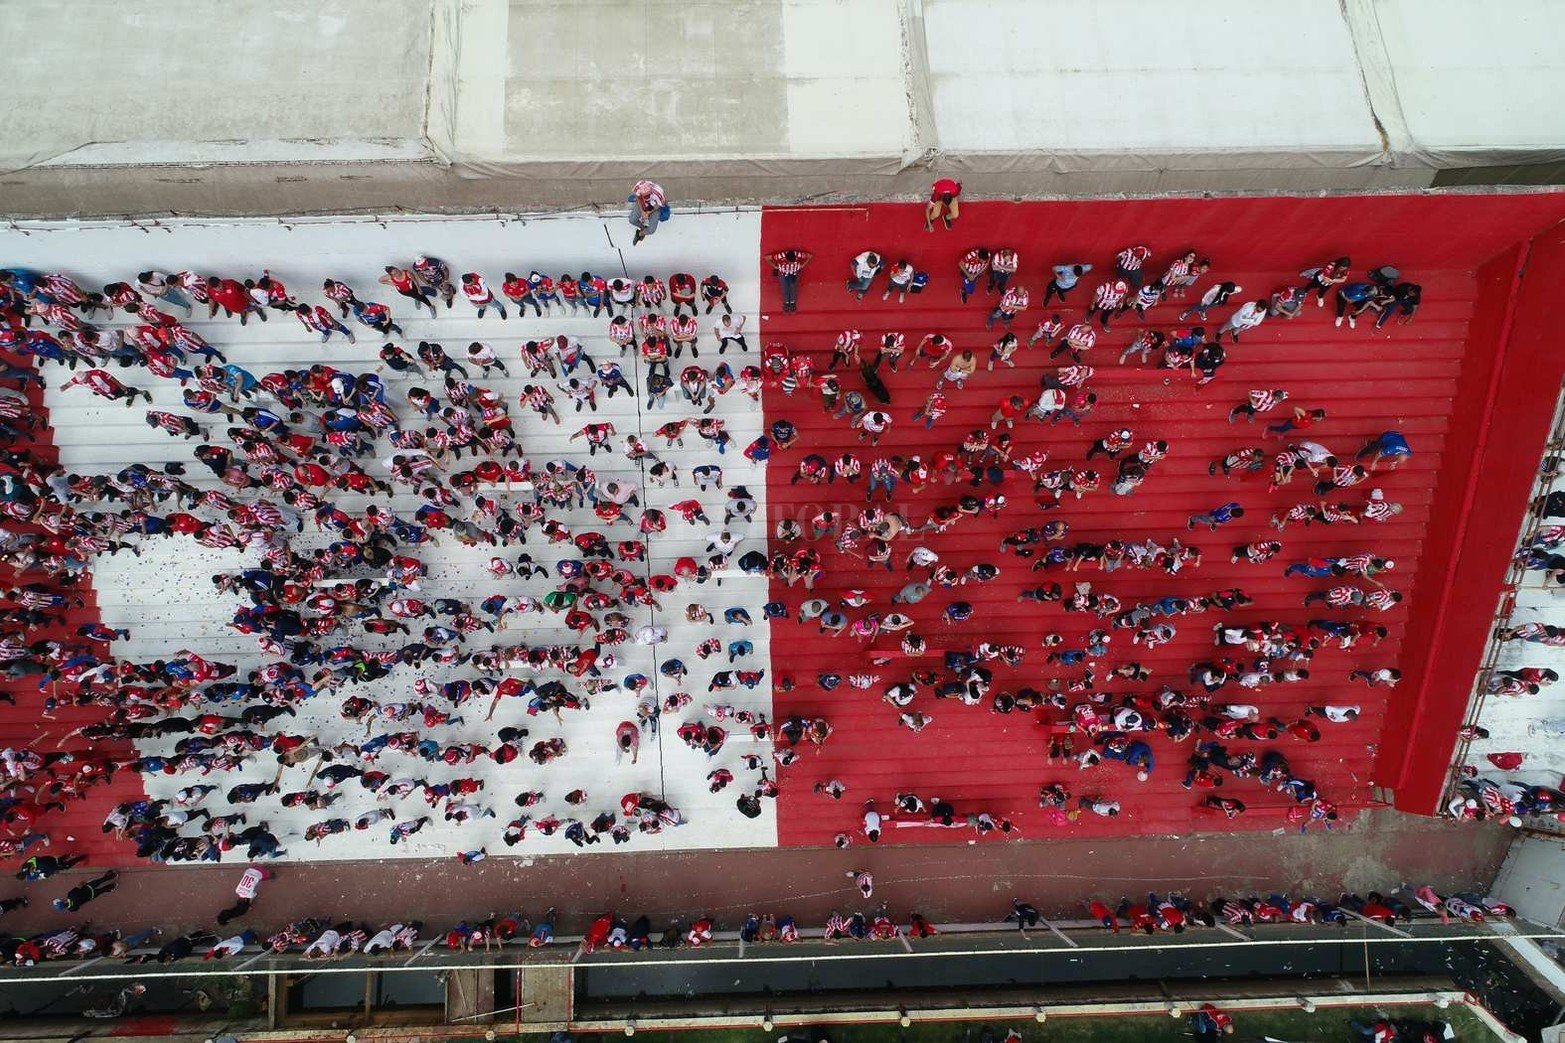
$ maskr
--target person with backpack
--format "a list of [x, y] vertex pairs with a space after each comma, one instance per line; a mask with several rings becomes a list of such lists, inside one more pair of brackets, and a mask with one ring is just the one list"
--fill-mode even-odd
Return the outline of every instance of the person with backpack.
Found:
[[627, 200], [630, 204], [628, 220], [637, 230], [633, 240], [633, 246], [656, 232], [661, 221], [666, 220], [670, 216], [663, 188], [655, 182], [644, 179], [635, 183]]

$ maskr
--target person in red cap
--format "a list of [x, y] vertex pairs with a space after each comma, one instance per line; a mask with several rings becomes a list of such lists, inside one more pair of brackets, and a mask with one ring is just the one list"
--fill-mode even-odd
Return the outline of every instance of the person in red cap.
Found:
[[933, 223], [937, 218], [941, 219], [946, 229], [951, 229], [953, 223], [959, 216], [959, 198], [962, 191], [961, 182], [944, 176], [933, 183], [929, 202], [926, 207], [926, 231], [933, 231]]

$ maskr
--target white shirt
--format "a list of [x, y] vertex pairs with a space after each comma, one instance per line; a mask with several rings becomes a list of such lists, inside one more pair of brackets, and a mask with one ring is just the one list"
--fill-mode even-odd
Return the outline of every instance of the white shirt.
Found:
[[244, 872], [234, 891], [239, 898], [251, 899], [255, 897], [259, 884], [264, 878], [264, 873], [259, 869], [251, 867]]
[[1306, 454], [1307, 460], [1311, 463], [1322, 463], [1333, 455], [1327, 448], [1317, 442], [1303, 441], [1296, 444], [1297, 448]]
[[308, 946], [303, 954], [307, 956], [316, 955], [333, 955], [342, 943], [342, 935], [334, 930], [328, 929]]
[[243, 951], [246, 943], [242, 935], [234, 935], [214, 945], [211, 950], [212, 958], [225, 958], [233, 956]]
[[634, 485], [618, 481], [610, 481], [599, 486], [599, 493], [606, 499], [616, 504], [623, 505], [636, 495], [636, 489]]
[[880, 271], [883, 263], [870, 251], [866, 251], [853, 258], [853, 265], [856, 278], [860, 279], [871, 278]]
[[1266, 314], [1264, 306], [1259, 306], [1252, 301], [1244, 304], [1229, 318], [1229, 324], [1236, 329], [1248, 329], [1259, 325], [1265, 320]]
[[395, 941], [395, 930], [390, 927], [377, 933], [369, 939], [362, 951], [366, 954], [373, 954], [383, 949], [388, 951], [393, 948]]
[[1359, 706], [1325, 706], [1324, 715], [1328, 720], [1338, 723], [1343, 723], [1353, 720], [1359, 712]]
[[720, 320], [714, 324], [714, 331], [719, 338], [738, 336], [742, 333], [745, 323], [745, 316], [741, 314], [737, 314], [730, 316], [725, 316], [726, 321]]

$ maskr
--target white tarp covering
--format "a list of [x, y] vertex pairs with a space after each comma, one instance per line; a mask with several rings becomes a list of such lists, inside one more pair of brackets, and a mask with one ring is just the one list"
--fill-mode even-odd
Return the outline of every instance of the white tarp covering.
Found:
[[[221, 27], [143, 2], [42, 0], [0, 6], [0, 33], [12, 41], [13, 104], [0, 114], [0, 163], [7, 214], [272, 213], [378, 208], [519, 210], [620, 202], [622, 184], [652, 171], [683, 200], [750, 202], [909, 196], [922, 191], [932, 171], [959, 173], [974, 196], [1232, 191], [1299, 191], [1429, 187], [1441, 170], [1471, 170], [1475, 179], [1545, 181], [1565, 159], [1565, 23], [1557, 0], [1292, 0], [1286, 3], [1142, 0], [772, 0], [693, 5], [683, 0], [602, 0], [566, 5], [540, 0], [245, 0], [226, 6]], [[103, 11], [107, 31], [86, 35], [61, 31], [86, 5]], [[182, 168], [139, 177], [135, 166]]]

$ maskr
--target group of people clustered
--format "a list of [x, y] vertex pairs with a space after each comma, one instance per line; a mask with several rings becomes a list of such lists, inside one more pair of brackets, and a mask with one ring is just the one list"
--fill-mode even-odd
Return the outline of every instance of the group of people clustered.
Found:
[[[965, 495], [915, 527], [891, 509], [868, 505], [856, 517], [777, 522], [774, 553], [737, 552], [756, 500], [713, 466], [694, 469], [694, 496], [671, 507], [690, 526], [724, 511], [703, 560], [682, 557], [667, 574], [650, 572], [647, 544], [671, 524], [630, 482], [599, 480], [590, 458], [620, 451], [658, 485], [680, 478], [641, 437], [589, 419], [577, 432], [589, 459], [529, 460], [507, 401], [481, 379], [518, 363], [475, 341], [460, 361], [429, 341], [407, 352], [392, 308], [342, 280], [326, 279], [319, 304], [300, 300], [269, 270], [247, 279], [152, 271], [92, 291], [63, 274], [0, 270], [1, 434], [11, 445], [0, 459], [0, 559], [13, 569], [0, 662], [8, 680], [39, 684], [47, 719], [65, 703], [103, 711], [51, 749], [5, 749], [4, 853], [25, 859], [21, 877], [39, 880], [81, 859], [28, 852], [51, 841], [48, 819], [120, 770], [191, 777], [173, 798], [119, 804], [103, 825], [155, 862], [217, 861], [232, 850], [253, 861], [284, 855], [284, 839], [236, 808], [267, 796], [321, 813], [293, 842], [379, 828], [398, 844], [431, 821], [385, 805], [417, 794], [454, 823], [495, 816], [476, 775], [439, 780], [382, 770], [380, 759], [458, 770], [479, 760], [549, 762], [568, 753], [564, 740], [501, 727], [490, 744], [439, 741], [440, 726], [509, 698], [556, 717], [613, 690], [639, 700], [614, 739], [632, 757], [643, 734], [694, 701], [639, 674], [613, 678], [616, 645], [666, 643], [667, 629], [634, 618], [667, 593], [736, 569], [813, 590], [822, 573], [820, 540], [889, 564], [892, 541], [1005, 509], [1004, 495]], [[924, 693], [1008, 712], [1057, 707], [1073, 725], [1055, 737], [1053, 755], [1124, 762], [1144, 778], [1154, 768], [1145, 732], [1197, 742], [1184, 785], [1210, 791], [1228, 778], [1255, 779], [1291, 797], [1290, 822], [1330, 824], [1337, 809], [1276, 750], [1233, 752], [1230, 741], [1318, 740], [1318, 724], [1356, 718], [1355, 706], [1320, 706], [1288, 723], [1215, 693], [1301, 680], [1318, 649], [1378, 643], [1386, 629], [1361, 618], [1214, 627], [1220, 655], [1190, 668], [1198, 693], [1106, 694], [1103, 681], [1148, 679], [1137, 662], [1097, 678], [1091, 665], [1119, 630], [1149, 649], [1172, 640], [1175, 617], [1247, 604], [1240, 589], [1125, 606], [1111, 595], [1052, 582], [1023, 596], [1103, 621], [1080, 649], [1046, 636], [1046, 663], [1067, 674], [1048, 690], [992, 691], [992, 664], [1021, 665], [1027, 649], [983, 642], [888, 685], [866, 670], [847, 678], [852, 688], [877, 688], [914, 731], [931, 719], [910, 705]], [[813, 353], [767, 344], [755, 364], [699, 366], [698, 314], [715, 314], [716, 355], [750, 351], [720, 276], [623, 279], [506, 273], [496, 296], [484, 276], [426, 256], [386, 268], [380, 283], [414, 309], [452, 308], [459, 292], [478, 313], [550, 309], [607, 317], [616, 359], [565, 335], [525, 341], [519, 355], [529, 379], [515, 408], [560, 425], [557, 390], [579, 415], [622, 390], [660, 409], [673, 389], [671, 361], [692, 352], [676, 383], [690, 413], [656, 430], [666, 447], [693, 433], [724, 455], [731, 438], [711, 408], [717, 394], [814, 394], [873, 447], [892, 419], [864, 397], [885, 398], [879, 367], [898, 368], [906, 344], [894, 333], [869, 346], [845, 331], [825, 372]], [[1044, 511], [1099, 487], [1090, 467], [1045, 468], [1046, 452], [1013, 457], [1010, 431], [1019, 419], [1080, 422], [1095, 404], [1086, 352], [1123, 312], [1185, 297], [1209, 266], [1190, 251], [1148, 283], [1149, 247], [1126, 247], [1079, 322], [1048, 314], [1028, 342], [1071, 358], [1046, 376], [1037, 402], [1003, 402], [990, 426], [931, 458], [802, 459], [796, 481], [867, 480], [867, 497], [969, 477], [977, 487], [1024, 474]], [[260, 563], [212, 580], [242, 601], [231, 626], [254, 637], [269, 662], [249, 672], [188, 652], [146, 663], [115, 659], [107, 643], [126, 634], [90, 622], [62, 632], [93, 560], [161, 536], [256, 552]], [[28, 447], [40, 420], [27, 389], [63, 365], [74, 385], [131, 408], [149, 393], [112, 375], [109, 365], [180, 383], [186, 413], [148, 410], [147, 423], [188, 440], [216, 483], [190, 484], [182, 464], [128, 466], [111, 475], [70, 474]], [[1309, 471], [1317, 497], [1277, 517], [1276, 526], [1387, 521], [1401, 509], [1376, 493], [1360, 504], [1332, 499], [1411, 454], [1400, 434], [1386, 431], [1349, 463], [1295, 434], [1325, 418], [1298, 408], [1266, 432], [1286, 440], [1277, 454], [1249, 446], [1211, 464], [1229, 478], [1270, 472], [1273, 490]], [[323, 341], [356, 337], [347, 320], [384, 337], [381, 372], [350, 372], [326, 364], [254, 375], [186, 325], [197, 309], [246, 322], [290, 315]], [[1222, 362], [1221, 340], [1337, 292], [1339, 314], [1356, 318], [1346, 257], [1304, 271], [1298, 284], [1242, 306], [1209, 339], [1201, 326], [1139, 333], [1142, 355], [1210, 382]], [[833, 733], [824, 717], [780, 720], [711, 703], [677, 727], [680, 740], [715, 755], [735, 723], [773, 746], [736, 762], [750, 775], [735, 804], [749, 818], [779, 792], [779, 772]], [[957, 573], [919, 545], [902, 555], [912, 575], [888, 613], [846, 618], [868, 600], [861, 590], [803, 601], [797, 618], [870, 641], [886, 632], [915, 660], [928, 649], [908, 610], [936, 588], [994, 578], [992, 564]], [[1002, 546], [1038, 571], [1140, 568], [1176, 575], [1199, 564], [1200, 551], [1177, 540], [1065, 544], [1065, 521], [1017, 529]], [[505, 842], [559, 832], [580, 847], [683, 825], [682, 813], [652, 793], [627, 793], [615, 809], [565, 818], [537, 812], [543, 792], [518, 793]], [[447, 534], [467, 546], [493, 547], [492, 574], [553, 580], [544, 597], [497, 593], [477, 603], [417, 596], [428, 569], [417, 550]], [[960, 260], [963, 300], [986, 278], [1004, 334], [989, 364], [1014, 365], [1012, 322], [1029, 304], [1014, 249], [973, 249]], [[1342, 554], [1289, 567], [1338, 583], [1308, 600], [1336, 609], [1388, 609], [1398, 600], [1378, 579], [1392, 563], [1368, 554]], [[910, 355], [943, 373], [918, 415], [931, 428], [943, 413], [943, 387], [960, 390], [976, 369], [975, 355], [933, 332]], [[301, 702], [331, 698], [344, 718], [385, 730], [329, 749], [286, 726]], [[1088, 453], [1119, 462], [1114, 492], [1129, 494], [1168, 451], [1161, 440], [1138, 446], [1128, 430], [1105, 435]], [[1014, 832], [1010, 820], [899, 792], [891, 815], [997, 834]], [[549, 612], [580, 637], [576, 644], [469, 646], [469, 637]], [[1119, 813], [1118, 801], [1049, 783], [1039, 797], [1052, 821]], [[763, 671], [741, 669], [751, 643], [710, 637], [693, 654], [729, 656], [708, 691], [760, 685]], [[1392, 269], [1374, 270], [1369, 308], [1411, 320], [1419, 294]], [[796, 426], [780, 418], [740, 452], [757, 465], [798, 441]], [[222, 787], [201, 780], [270, 753], [279, 780]], [[404, 669], [418, 700], [380, 704], [353, 690]], [[769, 257], [791, 311], [808, 253], [788, 250]], [[1055, 265], [1042, 305], [1067, 300], [1092, 264]], [[1230, 419], [1252, 419], [1290, 400], [1278, 389], [1252, 391]], [[56, 905], [70, 912], [116, 886], [112, 873], [80, 885]], [[884, 264], [869, 251], [853, 260], [849, 290], [864, 296]], [[589, 504], [602, 529], [570, 531], [550, 509]], [[1218, 282], [1188, 309], [1202, 319], [1240, 289]], [[377, 806], [350, 820], [332, 808], [354, 789], [372, 795]], [[888, 271], [887, 295], [928, 283], [902, 261]], [[310, 523], [332, 539], [324, 549], [302, 552], [290, 539]], [[136, 756], [128, 740], [177, 737], [172, 753]], [[884, 819], [870, 800], [857, 834], [877, 842]], [[1205, 805], [1230, 818], [1245, 811], [1241, 799], [1210, 794]], [[1243, 513], [1227, 503], [1190, 521], [1215, 527]], [[1281, 544], [1235, 547], [1235, 558], [1267, 562]], [[396, 493], [418, 498], [409, 517], [374, 502]], [[687, 671], [679, 658], [665, 655], [659, 671], [676, 688]], [[558, 559], [541, 562], [516, 549], [532, 535]], [[287, 767], [308, 768], [304, 787], [278, 794]], [[865, 390], [844, 389], [831, 369], [856, 366]], [[953, 624], [971, 617], [972, 605], [955, 601], [940, 616]], [[1394, 669], [1356, 672], [1369, 685], [1396, 683]], [[726, 766], [707, 776], [714, 793], [736, 781]], [[756, 622], [738, 606], [724, 611], [724, 627]], [[201, 805], [221, 789], [231, 809], [217, 816]], [[787, 603], [769, 601], [763, 619], [793, 616]], [[709, 610], [691, 605], [689, 621], [718, 627]], [[460, 667], [463, 675], [436, 684], [427, 672]], [[371, 647], [354, 633], [407, 641]], [[634, 352], [634, 387], [620, 365]], [[835, 779], [814, 788], [840, 797]]]
[[[42, 717], [52, 720], [66, 705], [102, 711], [50, 749], [7, 748], [4, 853], [25, 859], [22, 878], [41, 879], [79, 863], [80, 854], [31, 854], [51, 841], [49, 820], [120, 769], [190, 778], [171, 798], [120, 803], [102, 825], [153, 862], [218, 861], [233, 850], [252, 860], [282, 857], [291, 842], [375, 829], [396, 845], [428, 826], [429, 813], [396, 814], [394, 802], [415, 798], [455, 824], [496, 816], [480, 772], [460, 770], [480, 760], [546, 765], [569, 752], [561, 736], [528, 740], [529, 728], [498, 727], [490, 743], [440, 741], [441, 728], [508, 701], [543, 719], [582, 709], [604, 692], [628, 693], [634, 708], [614, 731], [617, 752], [636, 759], [642, 737], [693, 703], [678, 656], [661, 655], [658, 682], [638, 672], [615, 678], [617, 645], [664, 645], [669, 629], [647, 621], [662, 596], [727, 572], [757, 501], [713, 464], [692, 468], [690, 496], [664, 511], [642, 506], [635, 481], [598, 477], [590, 457], [620, 450], [653, 484], [680, 486], [679, 470], [633, 432], [618, 446], [612, 423], [587, 422], [570, 439], [586, 441], [587, 459], [530, 459], [512, 418], [517, 407], [558, 426], [557, 391], [590, 417], [602, 396], [636, 392], [621, 368], [627, 349], [645, 364], [632, 375], [654, 410], [667, 404], [669, 360], [691, 352], [678, 380], [687, 415], [658, 429], [661, 446], [682, 445], [691, 431], [722, 456], [731, 440], [712, 397], [737, 390], [759, 401], [760, 368], [698, 365], [697, 309], [714, 323], [715, 356], [750, 350], [720, 276], [618, 279], [505, 275], [499, 291], [517, 310], [607, 317], [617, 359], [564, 334], [524, 342], [520, 361], [531, 373], [517, 404], [481, 382], [509, 361], [475, 341], [460, 361], [426, 340], [412, 353], [388, 338], [376, 372], [351, 372], [326, 364], [255, 375], [189, 326], [197, 309], [246, 323], [290, 314], [323, 342], [356, 336], [347, 320], [391, 339], [403, 333], [389, 307], [333, 278], [320, 289], [325, 303], [302, 302], [270, 271], [246, 280], [151, 270], [94, 291], [63, 274], [0, 270], [0, 350], [6, 353], [0, 408], [8, 448], [0, 462], [0, 557], [20, 575], [8, 602], [0, 659], [6, 679], [44, 693]], [[149, 663], [115, 659], [107, 643], [129, 635], [94, 622], [69, 625], [93, 560], [162, 535], [255, 553], [255, 565], [212, 577], [216, 588], [241, 600], [230, 625], [254, 637], [267, 662], [249, 672], [187, 651]], [[27, 391], [63, 366], [73, 372], [63, 383], [133, 408], [151, 394], [114, 376], [112, 366], [179, 383], [186, 413], [147, 410], [147, 424], [199, 443], [192, 454], [213, 479], [192, 485], [183, 464], [133, 464], [112, 475], [69, 474], [28, 444], [43, 421]], [[557, 833], [580, 847], [678, 828], [686, 818], [657, 793], [627, 792], [612, 809], [579, 811], [592, 798], [578, 788], [547, 812], [542, 789], [517, 793], [504, 842]], [[487, 570], [501, 590], [509, 577], [546, 581], [546, 594], [496, 593], [475, 603], [420, 595], [429, 570], [418, 549], [447, 536], [469, 547], [494, 548]], [[460, 291], [480, 315], [507, 311], [477, 272], [455, 276], [442, 260], [419, 256], [409, 267], [387, 265], [380, 283], [418, 309], [452, 308]], [[675, 730], [684, 743], [715, 756], [735, 724], [766, 743], [799, 743], [810, 721], [780, 721], [715, 702], [695, 707]], [[723, 614], [734, 640], [703, 639], [692, 654], [728, 658], [707, 684], [708, 699], [762, 683], [742, 606]], [[703, 558], [683, 557], [655, 571], [648, 544], [673, 524], [708, 524], [706, 510], [724, 513]], [[365, 740], [328, 747], [289, 723], [308, 699], [328, 699], [344, 719], [366, 724]], [[778, 791], [769, 757], [747, 752], [734, 765], [752, 776], [735, 806], [752, 819]], [[265, 798], [320, 813], [295, 837], [247, 818], [245, 806]], [[273, 780], [221, 786], [205, 779], [270, 755], [278, 764]], [[509, 625], [526, 637], [539, 613], [573, 635], [571, 643], [529, 644], [501, 638]], [[392, 702], [367, 698], [360, 686], [403, 672], [417, 698]], [[70, 912], [116, 887], [113, 872], [78, 886], [56, 904]], [[177, 740], [169, 752], [136, 756], [129, 740]], [[714, 794], [734, 782], [734, 770], [714, 767], [706, 779]], [[306, 524], [331, 540], [320, 550], [297, 545]], [[417, 508], [399, 513], [383, 503], [392, 494], [416, 497]], [[566, 508], [597, 523], [571, 531], [559, 520]], [[357, 798], [375, 806], [353, 817], [334, 806]], [[481, 846], [457, 855], [466, 864], [488, 855]], [[371, 458], [387, 443], [391, 454], [379, 468]], [[689, 620], [716, 625], [694, 605]], [[387, 383], [414, 378], [398, 395]]]
[[[1211, 383], [1239, 336], [1264, 322], [1296, 320], [1310, 303], [1334, 299], [1339, 325], [1373, 313], [1376, 327], [1413, 320], [1422, 290], [1386, 265], [1355, 281], [1347, 256], [1308, 268], [1269, 295], [1246, 300], [1233, 282], [1202, 284], [1212, 264], [1192, 249], [1170, 259], [1157, 277], [1152, 249], [1136, 243], [1115, 254], [1111, 273], [1087, 293], [1093, 262], [1053, 264], [1041, 300], [1016, 277], [1021, 261], [1016, 248], [973, 247], [956, 263], [960, 301], [986, 297], [987, 329], [1001, 328], [987, 355], [935, 330], [913, 344], [902, 332], [841, 331], [829, 353], [766, 343], [761, 359], [765, 379], [785, 396], [811, 396], [873, 451], [896, 422], [885, 375], [930, 369], [938, 376], [910, 419], [933, 432], [975, 375], [1009, 366], [1040, 345], [1059, 366], [1045, 370], [1036, 397], [1005, 396], [982, 426], [915, 454], [841, 452], [813, 444], [802, 449], [789, 481], [809, 487], [864, 482], [866, 507], [776, 522], [774, 544], [801, 548], [774, 560], [772, 574], [812, 592], [831, 548], [870, 567], [912, 573], [884, 611], [858, 588], [806, 598], [796, 620], [868, 643], [889, 633], [916, 668], [884, 685], [893, 656], [871, 652], [871, 670], [822, 672], [818, 686], [876, 689], [899, 711], [899, 725], [916, 732], [932, 724], [927, 698], [1053, 718], [1050, 760], [1074, 759], [1082, 768], [1119, 761], [1144, 781], [1155, 767], [1149, 732], [1193, 743], [1182, 785], [1205, 793], [1202, 806], [1231, 818], [1247, 811], [1243, 799], [1214, 791], [1228, 779], [1253, 779], [1289, 798], [1286, 818], [1302, 830], [1337, 819], [1336, 805], [1293, 769], [1281, 749], [1232, 750], [1234, 741], [1319, 740], [1321, 724], [1356, 720], [1357, 705], [1314, 705], [1289, 722], [1267, 713], [1251, 699], [1264, 687], [1308, 680], [1310, 663], [1321, 649], [1374, 648], [1388, 633], [1369, 614], [1398, 606], [1402, 595], [1385, 585], [1395, 563], [1375, 553], [1347, 552], [1292, 561], [1283, 574], [1328, 581], [1302, 601], [1332, 611], [1304, 622], [1215, 623], [1213, 657], [1189, 665], [1187, 678], [1135, 694], [1104, 691], [1116, 682], [1145, 683], [1152, 673], [1138, 661], [1097, 670], [1116, 638], [1148, 651], [1172, 642], [1185, 615], [1232, 610], [1253, 603], [1240, 588], [1154, 598], [1130, 604], [1088, 582], [1046, 582], [1021, 592], [1020, 599], [1094, 617], [1082, 640], [1045, 633], [1041, 659], [1055, 676], [1045, 688], [996, 684], [996, 669], [1022, 667], [1031, 650], [994, 639], [934, 653], [911, 608], [932, 595], [995, 580], [1001, 568], [987, 561], [958, 569], [920, 541], [974, 518], [1016, 511], [1000, 488], [1017, 477], [1030, 485], [1036, 511], [1053, 511], [1101, 490], [1130, 496], [1169, 453], [1168, 442], [1113, 429], [1092, 443], [1083, 462], [1051, 462], [1048, 451], [1020, 449], [1017, 424], [1081, 422], [1095, 409], [1093, 351], [1125, 314], [1180, 301], [1179, 327], [1136, 329], [1118, 358], [1190, 373], [1196, 387]], [[1370, 483], [1412, 456], [1403, 434], [1384, 430], [1348, 458], [1313, 440], [1328, 420], [1324, 409], [1300, 407], [1283, 388], [1250, 390], [1228, 413], [1231, 424], [1265, 417], [1264, 440], [1210, 461], [1208, 474], [1238, 480], [1264, 478], [1270, 494], [1309, 474], [1307, 498], [1271, 518], [1275, 529], [1387, 522], [1402, 510]], [[1011, 530], [999, 546], [1039, 572], [1154, 570], [1173, 577], [1200, 566], [1201, 550], [1178, 539], [1070, 541], [1070, 522], [1060, 518]], [[930, 276], [905, 257], [895, 261], [870, 248], [849, 260], [844, 287], [858, 301], [875, 292], [883, 302], [930, 292]], [[1017, 829], [1005, 815], [956, 810], [949, 801], [897, 792], [891, 816], [998, 835]], [[1085, 813], [1113, 817], [1122, 805], [1100, 786], [1079, 795], [1063, 780], [1041, 789], [1045, 821], [1061, 826]], [[808, 250], [784, 249], [767, 256], [786, 312], [797, 311], [801, 274], [815, 259]], [[971, 490], [917, 520], [891, 506], [896, 497], [959, 485]], [[1230, 561], [1262, 565], [1284, 552], [1281, 540], [1263, 539], [1232, 547]], [[1189, 517], [1187, 527], [1216, 529], [1245, 515], [1233, 500]], [[1394, 687], [1401, 673], [1387, 666], [1344, 672], [1350, 682]], [[859, 830], [837, 834], [840, 847], [859, 835], [877, 839], [884, 819], [871, 799]], [[938, 613], [945, 625], [974, 620], [975, 606], [959, 594]], [[797, 442], [796, 424], [784, 418], [773, 422], [768, 454]], [[838, 779], [822, 779], [815, 792], [840, 801], [848, 790]], [[1043, 309], [1030, 335], [1019, 337], [1016, 320], [1038, 305]], [[948, 182], [930, 199], [930, 228], [954, 187]], [[1208, 312], [1244, 301], [1209, 332]], [[1112, 477], [1093, 469], [1100, 455], [1116, 468]]]
[[[1496, 816], [1519, 826], [1529, 817], [1565, 819], [1565, 792], [1553, 786], [1523, 782], [1509, 774], [1523, 770], [1527, 757], [1522, 751], [1502, 750], [1484, 754], [1489, 766], [1504, 774], [1496, 778], [1483, 775], [1477, 763], [1458, 764], [1445, 811], [1453, 818], [1476, 821]], [[1531, 526], [1514, 560], [1526, 571], [1543, 572], [1545, 586], [1565, 578], [1565, 557], [1559, 553], [1565, 537], [1565, 492], [1555, 490], [1541, 496], [1530, 505]], [[1522, 666], [1493, 669], [1482, 679], [1485, 695], [1512, 698], [1535, 697], [1559, 680], [1558, 670], [1539, 666]], [[1499, 627], [1496, 633], [1497, 640], [1556, 648], [1565, 647], [1565, 627], [1534, 621]], [[1557, 719], [1532, 720], [1528, 729], [1536, 734], [1565, 735], [1565, 722]], [[1474, 722], [1462, 727], [1461, 738], [1468, 741], [1490, 739], [1489, 730]], [[1542, 462], [1542, 479], [1553, 483], [1560, 475], [1560, 460], [1550, 455]]]

